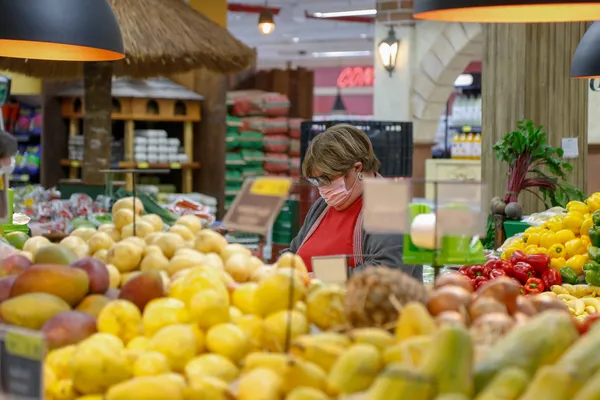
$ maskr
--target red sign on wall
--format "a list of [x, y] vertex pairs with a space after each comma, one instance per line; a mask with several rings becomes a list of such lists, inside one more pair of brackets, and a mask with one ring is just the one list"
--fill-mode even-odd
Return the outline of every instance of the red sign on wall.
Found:
[[356, 87], [363, 87], [372, 86], [374, 82], [374, 67], [347, 67], [341, 71], [337, 79], [337, 86], [341, 88]]

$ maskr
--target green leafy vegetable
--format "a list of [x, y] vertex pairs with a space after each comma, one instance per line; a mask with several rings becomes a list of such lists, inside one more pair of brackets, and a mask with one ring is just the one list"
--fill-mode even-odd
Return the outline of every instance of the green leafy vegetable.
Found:
[[[543, 201], [547, 207], [564, 206], [571, 200], [582, 200], [586, 197], [582, 192], [566, 182], [567, 174], [573, 170], [572, 166], [562, 158], [564, 151], [560, 148], [554, 148], [548, 142], [548, 133], [544, 131], [542, 126], [535, 126], [532, 120], [524, 120], [518, 122], [516, 130], [509, 133], [500, 140], [493, 146], [497, 159], [509, 164], [507, 192], [504, 198], [504, 203], [516, 202], [520, 193], [524, 191], [532, 193]], [[537, 188], [539, 193], [533, 190]]]

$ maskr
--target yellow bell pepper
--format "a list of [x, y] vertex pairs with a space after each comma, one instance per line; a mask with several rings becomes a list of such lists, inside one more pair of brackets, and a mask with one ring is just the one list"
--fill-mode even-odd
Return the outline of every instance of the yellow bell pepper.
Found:
[[[547, 255], [549, 254], [549, 250], [543, 247], [538, 247], [534, 250], [536, 251], [530, 254], [543, 254]], [[526, 254], [528, 254], [527, 252]]]
[[579, 212], [583, 214], [589, 213], [589, 209], [587, 205], [583, 202], [579, 201], [571, 201], [567, 203], [566, 208], [568, 212], [575, 211]]
[[587, 262], [587, 258], [583, 255], [575, 255], [569, 258], [568, 258], [565, 264], [565, 266], [569, 267], [575, 271], [578, 275], [582, 275], [583, 273], [583, 265]]
[[522, 238], [527, 247], [531, 245], [536, 245], [536, 246], [540, 244], [541, 237], [540, 233], [535, 232], [533, 233], [523, 233]]
[[540, 226], [533, 226], [528, 228], [523, 232], [527, 234], [536, 233], [540, 234], [543, 233], [544, 230], [545, 229]]
[[527, 246], [524, 250], [524, 253], [527, 255], [539, 254], [537, 249], [541, 249], [536, 245], [529, 245], [531, 246]]
[[580, 228], [579, 234], [582, 236], [587, 236], [591, 227], [594, 225], [592, 218], [585, 218]]
[[576, 234], [580, 234], [581, 227], [584, 221], [583, 214], [576, 212], [570, 212], [563, 218], [563, 227], [572, 231]]
[[563, 229], [557, 232], [556, 231], [555, 237], [558, 243], [564, 244], [569, 241], [576, 238], [575, 234], [570, 230], [568, 229]]
[[580, 238], [584, 244], [586, 248], [589, 248], [591, 245], [591, 241], [588, 235], [582, 235]]
[[501, 259], [507, 261], [509, 260], [512, 255], [517, 249], [511, 248], [506, 248], [501, 254]]
[[580, 238], [576, 238], [569, 241], [565, 244], [565, 247], [567, 254], [568, 257], [572, 257], [576, 255], [587, 254], [587, 247]]
[[551, 258], [559, 258], [566, 257], [567, 253], [564, 245], [562, 244], [554, 244], [548, 249], [550, 253], [548, 253]]
[[555, 233], [551, 232], [546, 232], [548, 233], [543, 234], [540, 241], [540, 246], [548, 249], [549, 248], [554, 244], [559, 243], [557, 242]]
[[553, 232], [557, 232], [563, 229], [563, 217], [561, 217], [555, 216], [546, 221], [544, 224], [547, 229]]
[[588, 207], [590, 212], [592, 213], [599, 209], [600, 209], [600, 193], [596, 192], [591, 195], [591, 196], [587, 198], [585, 202]]
[[564, 267], [565, 267], [566, 261], [564, 257], [560, 257], [556, 258], [551, 258], [550, 263], [550, 268], [560, 272], [560, 269]]

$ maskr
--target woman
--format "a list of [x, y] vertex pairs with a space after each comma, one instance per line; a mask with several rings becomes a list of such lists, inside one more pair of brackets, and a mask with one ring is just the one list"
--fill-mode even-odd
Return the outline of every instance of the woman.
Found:
[[404, 265], [402, 261], [403, 247], [403, 235], [380, 235], [368, 234], [362, 230], [363, 216], [363, 182], [364, 178], [381, 177], [377, 172], [381, 164], [374, 153], [370, 140], [364, 132], [348, 124], [339, 124], [328, 129], [314, 139], [307, 150], [302, 167], [303, 176], [314, 185], [318, 187], [321, 197], [311, 208], [301, 229], [297, 236], [292, 242], [289, 250], [299, 255], [311, 271], [311, 258], [317, 256], [354, 255], [348, 259], [348, 266], [357, 268], [367, 265], [385, 265], [402, 269], [417, 279], [422, 280], [422, 266]]

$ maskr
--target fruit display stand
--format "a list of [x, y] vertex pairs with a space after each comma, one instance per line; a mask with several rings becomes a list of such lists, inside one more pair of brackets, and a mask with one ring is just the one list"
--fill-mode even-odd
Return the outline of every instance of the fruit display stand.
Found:
[[[199, 122], [201, 118], [200, 104], [202, 97], [166, 79], [153, 79], [141, 81], [120, 78], [113, 80], [112, 94], [113, 98], [113, 111], [111, 117], [114, 121], [124, 121], [123, 146], [123, 159], [112, 159], [114, 166], [123, 169], [168, 169], [172, 171], [181, 171], [181, 191], [186, 194], [193, 191], [192, 171], [201, 167], [199, 163], [194, 161], [194, 133], [193, 124]], [[69, 121], [69, 135], [72, 146], [70, 159], [61, 160], [61, 165], [69, 168], [69, 179], [77, 179], [84, 155], [81, 151], [77, 151], [81, 136], [81, 124], [85, 109], [83, 102], [83, 87], [79, 85], [60, 93], [62, 104], [62, 116]], [[174, 137], [163, 137], [165, 130], [145, 129], [154, 126], [164, 126], [164, 123], [181, 123], [183, 128], [180, 140]], [[183, 146], [183, 153], [171, 152], [178, 145], [173, 146], [170, 141], [176, 140]], [[126, 189], [131, 190], [133, 182], [131, 177], [126, 177]], [[113, 145], [113, 154], [118, 154], [117, 150]], [[146, 139], [143, 143], [140, 139]]]

